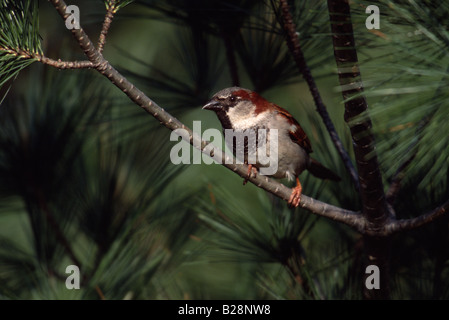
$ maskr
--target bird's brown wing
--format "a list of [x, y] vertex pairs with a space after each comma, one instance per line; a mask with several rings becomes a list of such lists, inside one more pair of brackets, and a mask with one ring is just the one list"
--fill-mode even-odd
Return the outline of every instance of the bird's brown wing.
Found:
[[275, 108], [278, 113], [279, 114], [287, 118], [292, 125], [297, 128], [294, 130], [290, 130], [289, 132], [290, 138], [291, 136], [292, 141], [296, 143], [303, 148], [309, 153], [311, 153], [312, 149], [310, 141], [306, 134], [300, 125], [297, 121], [289, 112], [282, 108], [276, 105], [274, 105]]

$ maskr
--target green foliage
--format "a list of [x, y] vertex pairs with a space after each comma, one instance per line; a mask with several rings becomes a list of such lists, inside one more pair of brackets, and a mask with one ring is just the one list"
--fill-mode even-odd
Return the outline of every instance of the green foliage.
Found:
[[38, 15], [38, 9], [36, 1], [27, 0], [19, 1], [2, 0], [0, 10], [0, 20], [1, 32], [0, 45], [4, 48], [20, 51], [27, 51], [33, 53], [41, 53], [38, 29], [39, 20]]
[[[399, 218], [417, 217], [446, 201], [449, 193], [448, 120], [448, 72], [449, 60], [446, 53], [449, 47], [446, 16], [449, 12], [448, 3], [435, 4], [430, 1], [381, 1], [377, 4], [380, 10], [380, 32], [368, 33], [362, 27], [367, 16], [364, 11], [369, 3], [360, 1], [354, 8], [353, 15], [357, 32], [358, 47], [361, 58], [362, 75], [374, 124], [373, 128], [377, 135], [377, 149], [387, 181], [394, 177], [397, 170], [406, 161], [412, 159], [404, 173], [404, 178], [395, 203], [395, 209]], [[392, 272], [394, 276], [393, 297], [447, 299], [447, 275], [448, 221], [444, 218], [433, 224], [396, 240], [392, 248]]]
[[117, 11], [135, 1], [133, 0], [103, 0], [104, 3], [107, 10], [108, 10], [112, 9], [115, 14]]
[[198, 27], [206, 32], [218, 35], [224, 30], [226, 32], [237, 32], [251, 13], [251, 8], [261, 1], [253, 0], [231, 0], [227, 1], [221, 0], [172, 0], [166, 1], [146, 0], [137, 1], [145, 6], [152, 8], [164, 16], [158, 16], [163, 19], [168, 19], [173, 22], [185, 25]]
[[[168, 131], [159, 129], [159, 124], [133, 105], [102, 77], [92, 76], [92, 70], [53, 71], [32, 66], [0, 107], [0, 298], [17, 299], [274, 299], [360, 299], [363, 285], [363, 239], [342, 225], [314, 216], [303, 210], [291, 210], [281, 201], [250, 185], [242, 187], [240, 179], [218, 166], [173, 166], [169, 159]], [[160, 105], [185, 120], [213, 119], [197, 108], [217, 90], [231, 85], [236, 72], [242, 85], [256, 90], [293, 113], [312, 141], [315, 158], [341, 175], [341, 183], [321, 181], [305, 173], [300, 177], [306, 195], [349, 209], [359, 210], [359, 198], [324, 127], [287, 47], [276, 1], [165, 1], [147, 0], [134, 3], [116, 14], [126, 19], [115, 21], [132, 29], [111, 27], [107, 44], [121, 48], [118, 52], [106, 51], [106, 59], [120, 60], [120, 71]], [[381, 29], [370, 33], [365, 27], [367, 1], [351, 5], [358, 54], [384, 176], [388, 182], [402, 162], [417, 154], [408, 168], [394, 207], [399, 218], [415, 217], [447, 200], [449, 182], [447, 101], [448, 39], [447, 26], [448, 4], [433, 4], [429, 1], [380, 1]], [[391, 239], [392, 298], [448, 298], [448, 222], [445, 218], [410, 234], [401, 234]], [[345, 146], [351, 154], [351, 139], [343, 120], [343, 110], [334, 69], [326, 1], [289, 1], [306, 59]], [[0, 10], [0, 85], [5, 84], [33, 61], [29, 54], [41, 54], [36, 1], [4, 1]], [[141, 22], [158, 27], [159, 38], [151, 39], [156, 54], [149, 59], [137, 40], [132, 47], [123, 48], [120, 37], [147, 35], [148, 29], [140, 29]], [[81, 267], [82, 283], [80, 290], [67, 290], [65, 267], [71, 263]], [[116, 12], [133, 1], [104, 1], [107, 9], [113, 4]], [[51, 38], [55, 49], [67, 44]], [[126, 67], [131, 61], [138, 70]]]
[[[355, 272], [360, 274], [360, 270], [350, 270], [358, 267], [355, 263], [360, 256], [352, 256], [344, 243], [329, 241], [328, 245], [323, 244], [321, 231], [315, 231], [326, 227], [326, 222], [301, 210], [290, 210], [278, 199], [258, 195], [257, 204], [248, 209], [244, 208], [235, 203], [226, 200], [234, 197], [231, 192], [212, 187], [209, 196], [202, 199], [202, 205], [198, 207], [199, 216], [213, 232], [216, 236], [206, 240], [209, 244], [208, 255], [215, 261], [221, 262], [232, 261], [236, 263], [256, 263], [255, 280], [265, 298], [286, 299], [337, 299], [358, 297], [358, 289], [360, 285], [360, 278], [351, 278]], [[313, 197], [319, 197], [323, 188], [315, 184], [316, 190], [308, 190]], [[305, 179], [304, 184], [311, 185], [311, 180]]]
[[32, 55], [41, 53], [41, 48], [38, 30], [39, 30], [38, 6], [36, 1], [30, 0], [22, 0], [18, 1], [2, 0], [0, 3], [0, 89], [10, 80], [16, 77], [19, 72], [35, 61]]
[[[115, 110], [105, 91], [90, 85], [96, 78], [84, 74], [68, 76], [51, 71], [47, 76], [35, 71], [35, 76], [41, 81], [28, 80], [35, 85], [23, 96], [7, 100], [1, 108], [0, 161], [0, 187], [2, 229], [0, 258], [2, 269], [0, 280], [2, 284], [1, 295], [13, 298], [98, 298], [97, 289], [109, 299], [122, 299], [126, 296], [135, 297], [157, 297], [160, 288], [149, 289], [158, 269], [170, 270], [171, 261], [170, 254], [181, 249], [196, 224], [191, 220], [181, 218], [188, 213], [178, 208], [187, 196], [182, 194], [163, 196], [166, 186], [181, 169], [167, 164], [167, 146], [156, 131], [150, 135], [150, 139], [132, 143], [117, 138], [116, 122], [110, 119]], [[83, 288], [79, 293], [69, 296], [64, 285], [65, 267], [70, 264], [78, 265], [81, 269]], [[24, 234], [13, 239], [8, 236], [7, 225], [23, 224]], [[179, 229], [179, 221], [183, 221], [185, 227], [192, 225], [192, 229]], [[176, 259], [182, 261], [182, 252]], [[171, 204], [162, 206], [164, 200]], [[175, 235], [179, 242], [173, 242]], [[163, 152], [164, 157], [156, 157]]]
[[[202, 104], [209, 99], [212, 94], [217, 82], [217, 74], [222, 74], [224, 67], [223, 60], [219, 58], [220, 54], [220, 48], [215, 40], [200, 30], [188, 29], [183, 29], [179, 31], [179, 39], [172, 49], [171, 55], [160, 55], [155, 63], [149, 63], [122, 51], [124, 55], [140, 65], [139, 73], [123, 69], [123, 73], [144, 87], [154, 99], [164, 105], [169, 110], [185, 110], [193, 106], [197, 106]], [[158, 67], [168, 59], [172, 61], [171, 73], [165, 68]], [[143, 74], [141, 70], [147, 70], [148, 74]]]
[[[376, 129], [380, 137], [379, 150], [387, 177], [391, 177], [400, 165], [415, 153], [416, 157], [408, 171], [407, 177], [417, 176], [429, 161], [434, 164], [419, 183], [423, 186], [444, 182], [449, 165], [448, 158], [442, 150], [447, 150], [449, 146], [446, 134], [448, 130], [448, 93], [445, 89], [449, 84], [448, 70], [449, 60], [446, 53], [449, 47], [449, 39], [447, 29], [447, 21], [443, 17], [449, 13], [448, 3], [437, 5], [428, 1], [381, 1], [379, 5], [381, 14], [381, 33], [377, 35], [359, 34], [362, 44], [361, 51], [369, 55], [363, 62], [363, 76], [367, 95], [370, 99], [371, 108], [370, 113], [375, 121]], [[383, 55], [388, 51], [388, 56]]]

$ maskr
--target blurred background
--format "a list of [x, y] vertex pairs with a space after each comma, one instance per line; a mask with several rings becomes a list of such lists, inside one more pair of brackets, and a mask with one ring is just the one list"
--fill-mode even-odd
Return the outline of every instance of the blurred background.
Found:
[[[0, 299], [361, 299], [363, 285], [363, 237], [345, 226], [299, 209], [288, 209], [285, 202], [250, 184], [243, 186], [241, 178], [218, 164], [173, 165], [170, 160], [170, 131], [134, 104], [105, 78], [91, 70], [58, 70], [35, 61], [2, 87], [3, 100], [0, 106]], [[103, 51], [106, 59], [149, 97], [188, 126], [199, 120], [203, 129], [221, 127], [215, 114], [200, 108], [216, 91], [236, 84], [254, 90], [293, 114], [310, 138], [316, 159], [343, 177], [340, 183], [319, 180], [305, 172], [300, 176], [304, 194], [347, 209], [359, 210], [360, 200], [316, 109], [309, 91], [286, 46], [277, 1], [225, 0], [128, 1], [115, 16]], [[448, 3], [379, 0], [380, 30], [368, 30], [365, 26], [367, 1], [352, 1], [351, 8], [358, 55], [386, 190], [400, 164], [413, 156], [394, 206], [399, 218], [414, 217], [433, 209], [448, 199], [449, 163], [448, 134], [449, 130], [448, 75], [449, 60]], [[391, 296], [395, 299], [445, 299], [449, 297], [449, 237], [447, 216], [420, 229], [394, 236], [391, 240]], [[348, 152], [352, 155], [351, 136], [343, 119], [344, 107], [338, 81], [326, 1], [289, 1], [304, 53], [327, 109]], [[47, 57], [65, 60], [85, 60], [84, 54], [49, 1], [36, 1], [30, 13], [38, 17], [39, 44]], [[70, 1], [80, 8], [81, 25], [96, 44], [105, 13], [105, 3], [99, 1]], [[67, 265], [78, 265], [81, 273], [81, 289], [69, 290], [65, 287]]]

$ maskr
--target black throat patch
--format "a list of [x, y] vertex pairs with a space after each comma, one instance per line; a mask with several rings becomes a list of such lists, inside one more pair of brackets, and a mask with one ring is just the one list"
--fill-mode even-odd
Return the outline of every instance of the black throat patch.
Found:
[[216, 112], [218, 118], [222, 125], [223, 130], [226, 129], [234, 129], [232, 126], [232, 125], [226, 111], [225, 110], [221, 110]]

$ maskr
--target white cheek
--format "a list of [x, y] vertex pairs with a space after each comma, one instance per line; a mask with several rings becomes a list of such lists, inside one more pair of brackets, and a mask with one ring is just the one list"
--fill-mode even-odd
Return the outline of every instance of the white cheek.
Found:
[[234, 129], [239, 130], [244, 130], [255, 126], [258, 124], [262, 123], [266, 119], [266, 115], [264, 114], [260, 114], [256, 116], [255, 117], [252, 113], [243, 115], [239, 114], [236, 114], [235, 110], [230, 110], [228, 114], [230, 120], [233, 125]]

